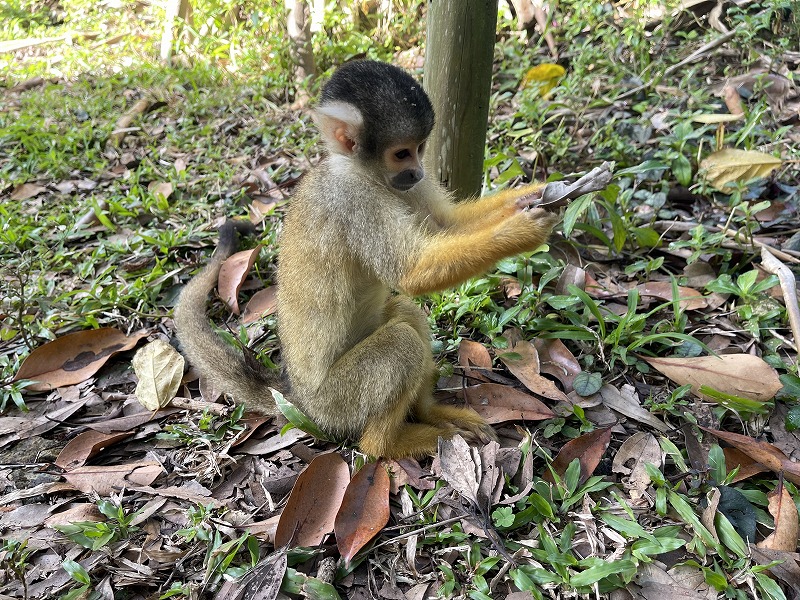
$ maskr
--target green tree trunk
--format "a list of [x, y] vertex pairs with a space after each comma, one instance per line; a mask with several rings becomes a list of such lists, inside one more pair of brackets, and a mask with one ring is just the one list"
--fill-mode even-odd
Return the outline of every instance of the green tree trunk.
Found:
[[461, 199], [479, 194], [481, 187], [490, 93], [498, 4], [497, 0], [429, 0], [424, 84], [433, 104], [437, 118], [426, 156], [428, 173], [437, 178]]

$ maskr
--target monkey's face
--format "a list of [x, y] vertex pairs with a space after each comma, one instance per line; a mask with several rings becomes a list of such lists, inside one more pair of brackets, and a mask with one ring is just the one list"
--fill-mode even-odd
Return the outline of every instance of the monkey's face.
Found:
[[424, 178], [424, 171], [421, 162], [425, 147], [425, 140], [420, 141], [412, 141], [391, 146], [384, 152], [384, 163], [386, 170], [386, 177], [388, 185], [399, 191], [408, 191]]

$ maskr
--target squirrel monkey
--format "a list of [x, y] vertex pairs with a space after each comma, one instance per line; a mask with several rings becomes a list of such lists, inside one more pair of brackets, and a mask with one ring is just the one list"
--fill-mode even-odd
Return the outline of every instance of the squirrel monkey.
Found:
[[314, 115], [328, 154], [299, 184], [285, 217], [278, 259], [278, 325], [285, 379], [246, 355], [240, 355], [217, 338], [204, 314], [207, 295], [214, 288], [221, 263], [235, 248], [235, 223], [221, 229], [220, 244], [209, 265], [186, 286], [175, 309], [175, 320], [184, 353], [218, 387], [253, 409], [270, 414], [277, 412], [268, 387], [279, 388], [326, 433], [357, 440], [362, 451], [372, 456], [399, 457], [435, 454], [439, 438], [459, 433], [469, 439], [486, 441], [495, 434], [474, 410], [437, 404], [431, 396], [437, 374], [425, 313], [409, 298], [456, 285], [489, 269], [499, 259], [538, 247], [545, 242], [558, 217], [530, 206], [540, 183], [457, 204], [438, 183], [424, 177], [422, 158], [434, 121], [434, 111], [422, 86], [403, 70], [385, 63], [364, 60], [348, 63], [338, 69], [324, 87]]

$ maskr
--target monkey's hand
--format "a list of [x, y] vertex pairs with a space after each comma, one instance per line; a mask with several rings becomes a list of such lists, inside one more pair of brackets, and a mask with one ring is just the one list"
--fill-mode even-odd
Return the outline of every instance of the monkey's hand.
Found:
[[538, 208], [526, 208], [520, 210], [513, 216], [499, 224], [495, 232], [494, 241], [499, 247], [506, 248], [509, 255], [520, 252], [533, 250], [545, 242], [559, 219], [557, 215]]
[[532, 207], [539, 203], [541, 200], [544, 188], [538, 184], [534, 186], [529, 186], [534, 188], [529, 192], [517, 198], [514, 204], [516, 209], [521, 210], [527, 209]]

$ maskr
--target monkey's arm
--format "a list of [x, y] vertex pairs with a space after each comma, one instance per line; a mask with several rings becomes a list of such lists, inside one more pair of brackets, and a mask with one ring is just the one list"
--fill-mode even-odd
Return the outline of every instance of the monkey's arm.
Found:
[[463, 231], [446, 231], [424, 238], [420, 246], [409, 258], [409, 265], [398, 282], [400, 289], [411, 295], [419, 295], [451, 287], [487, 270], [502, 258], [534, 249], [545, 242], [557, 220], [557, 216], [540, 209], [524, 210], [516, 209], [515, 213], [495, 226]]

